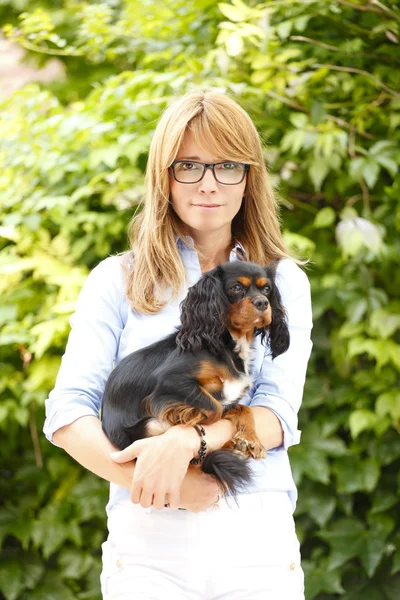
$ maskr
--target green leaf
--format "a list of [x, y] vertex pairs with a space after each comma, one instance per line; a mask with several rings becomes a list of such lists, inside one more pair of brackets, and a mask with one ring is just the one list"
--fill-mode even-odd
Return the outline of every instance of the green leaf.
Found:
[[319, 211], [315, 217], [313, 226], [317, 229], [320, 228], [324, 228], [332, 226], [336, 219], [336, 214], [334, 210], [330, 207], [325, 207]]
[[396, 147], [393, 141], [389, 140], [380, 140], [371, 146], [369, 150], [369, 154], [372, 156], [377, 157], [381, 156], [384, 153], [390, 150], [394, 151]]
[[390, 415], [394, 422], [399, 423], [400, 419], [400, 391], [396, 390], [392, 390], [382, 394], [377, 398], [375, 410], [376, 410], [376, 414], [380, 417], [387, 415]]
[[400, 570], [400, 549], [398, 550], [397, 550], [393, 556], [393, 559], [391, 573], [393, 575], [399, 572]]
[[308, 118], [307, 115], [301, 112], [298, 112], [294, 113], [290, 113], [289, 117], [290, 121], [294, 126], [297, 129], [303, 129], [307, 126], [308, 122]]
[[10, 560], [2, 561], [0, 565], [0, 589], [7, 600], [15, 600], [20, 596], [21, 592], [25, 589], [25, 585], [23, 577], [24, 569], [24, 565], [12, 559]]
[[302, 130], [292, 130], [285, 134], [282, 139], [281, 143], [281, 147], [282, 153], [290, 149], [296, 156], [299, 152], [303, 146], [304, 141], [305, 137], [305, 132]]
[[45, 579], [33, 590], [27, 594], [22, 596], [21, 600], [76, 600], [76, 596], [60, 579], [60, 574], [49, 569], [46, 573]]
[[45, 568], [39, 557], [31, 552], [28, 554], [4, 552], [4, 556], [0, 564], [0, 589], [7, 600], [15, 600], [20, 597], [21, 592], [27, 589], [32, 590], [44, 573]]
[[385, 155], [381, 156], [377, 156], [376, 159], [379, 165], [383, 166], [390, 174], [393, 178], [396, 175], [399, 169], [398, 164], [395, 160]]
[[365, 409], [359, 409], [351, 413], [349, 419], [349, 423], [351, 434], [354, 439], [358, 437], [360, 433], [366, 430], [373, 429], [376, 425], [377, 419], [377, 415], [373, 412], [369, 410]]
[[320, 482], [324, 484], [328, 484], [330, 479], [330, 468], [325, 453], [316, 449], [311, 448], [301, 444], [292, 448], [291, 447], [290, 458], [293, 476], [296, 484], [299, 484], [305, 475], [313, 481]]
[[373, 334], [385, 339], [386, 339], [393, 335], [394, 332], [400, 329], [400, 314], [394, 314], [386, 308], [382, 308], [384, 309], [379, 309], [372, 312], [370, 318], [370, 323], [371, 331]]
[[351, 494], [360, 491], [370, 492], [375, 489], [379, 479], [380, 469], [378, 461], [374, 458], [368, 458], [364, 460], [354, 457], [344, 457], [339, 461], [335, 462], [331, 470], [336, 474], [337, 486], [337, 491], [340, 493]]
[[341, 566], [350, 559], [359, 555], [363, 547], [365, 541], [366, 531], [364, 525], [359, 521], [355, 519], [340, 519], [333, 524], [329, 530], [322, 530], [316, 535], [327, 541], [331, 548], [331, 553], [329, 559], [329, 570], [334, 570]]
[[289, 36], [293, 26], [293, 21], [288, 20], [280, 22], [276, 27], [276, 30], [279, 37], [283, 39], [285, 39]]
[[242, 9], [238, 6], [232, 6], [231, 4], [223, 3], [218, 3], [218, 7], [222, 14], [229, 19], [234, 22], [240, 22], [245, 20], [246, 16], [247, 10]]
[[337, 503], [336, 500], [328, 489], [319, 486], [308, 494], [303, 488], [303, 493], [299, 495], [299, 499], [297, 503], [296, 512], [296, 516], [305, 514], [313, 519], [321, 527], [325, 525], [333, 515]]
[[327, 176], [330, 170], [329, 162], [325, 158], [317, 157], [312, 160], [308, 170], [311, 179], [314, 185], [315, 191], [320, 191], [323, 182]]
[[381, 533], [368, 532], [365, 536], [364, 543], [359, 554], [361, 562], [370, 578], [372, 577], [384, 554], [386, 542], [386, 535]]
[[63, 577], [69, 579], [81, 579], [93, 565], [94, 559], [86, 552], [80, 551], [75, 548], [73, 549], [64, 549], [60, 554], [59, 559], [59, 563]]
[[366, 312], [368, 308], [368, 303], [366, 298], [357, 298], [357, 299], [349, 303], [346, 310], [347, 315], [349, 319], [349, 324], [355, 324], [359, 323]]
[[237, 56], [242, 53], [244, 46], [243, 40], [242, 36], [235, 32], [232, 32], [227, 38], [225, 42], [228, 55], [233, 57]]
[[380, 170], [380, 166], [377, 162], [370, 160], [365, 160], [362, 171], [363, 176], [369, 188], [372, 189], [375, 185], [377, 181], [379, 174]]
[[319, 566], [315, 566], [315, 561], [302, 560], [302, 565], [305, 575], [306, 584], [305, 589], [305, 594], [306, 600], [313, 600], [318, 597], [320, 593], [337, 594], [343, 594], [345, 590], [343, 588], [341, 584], [341, 573], [339, 569], [335, 570], [327, 570], [326, 561], [319, 561]]
[[372, 507], [370, 511], [371, 516], [388, 510], [397, 504], [398, 500], [397, 496], [390, 492], [383, 490], [377, 489], [374, 493], [372, 500]]
[[283, 235], [284, 240], [287, 245], [293, 252], [302, 256], [311, 256], [315, 249], [315, 244], [310, 238], [284, 230]]

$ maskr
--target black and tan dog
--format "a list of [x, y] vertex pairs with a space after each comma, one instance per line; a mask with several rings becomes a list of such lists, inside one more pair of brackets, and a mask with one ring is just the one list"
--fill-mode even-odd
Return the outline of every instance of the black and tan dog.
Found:
[[208, 272], [191, 288], [181, 306], [181, 325], [178, 330], [161, 340], [126, 356], [111, 373], [104, 392], [102, 410], [102, 428], [113, 444], [122, 450], [136, 440], [160, 434], [173, 425], [183, 424], [187, 425], [210, 424], [222, 418], [231, 420], [236, 426], [236, 435], [220, 450], [209, 452], [201, 466], [203, 471], [215, 476], [223, 489], [235, 495], [251, 480], [250, 468], [246, 457], [260, 458], [265, 456], [265, 451], [256, 433], [253, 415], [250, 407], [237, 404], [251, 385], [250, 368], [253, 339], [259, 335], [268, 341], [273, 359], [289, 348], [289, 335], [286, 317], [275, 281], [273, 268], [246, 262], [236, 261], [223, 264]]

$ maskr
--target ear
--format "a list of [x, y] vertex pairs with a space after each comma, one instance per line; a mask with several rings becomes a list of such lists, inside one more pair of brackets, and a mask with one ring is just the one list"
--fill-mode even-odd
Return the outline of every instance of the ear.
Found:
[[181, 327], [176, 339], [179, 350], [196, 352], [205, 347], [215, 354], [219, 354], [221, 347], [221, 338], [226, 328], [226, 318], [228, 302], [222, 283], [222, 269], [218, 266], [201, 277], [199, 281], [189, 289], [187, 296], [181, 304]]
[[290, 337], [287, 320], [286, 312], [282, 304], [280, 293], [276, 285], [274, 274], [272, 278], [270, 269], [268, 275], [273, 282], [273, 286], [269, 298], [272, 311], [272, 320], [269, 329], [269, 342], [271, 350], [271, 354], [273, 359], [287, 351], [290, 344]]

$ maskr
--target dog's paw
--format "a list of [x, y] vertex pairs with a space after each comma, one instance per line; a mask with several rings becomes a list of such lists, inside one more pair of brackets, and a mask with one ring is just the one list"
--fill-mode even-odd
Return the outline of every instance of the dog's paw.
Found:
[[239, 436], [234, 438], [232, 447], [247, 457], [258, 459], [266, 457], [266, 452], [264, 448], [261, 443], [256, 440], [249, 440], [245, 438]]
[[235, 440], [231, 440], [225, 444], [223, 448], [227, 450], [229, 450], [234, 454], [243, 459], [249, 458], [247, 452], [243, 452], [237, 445]]

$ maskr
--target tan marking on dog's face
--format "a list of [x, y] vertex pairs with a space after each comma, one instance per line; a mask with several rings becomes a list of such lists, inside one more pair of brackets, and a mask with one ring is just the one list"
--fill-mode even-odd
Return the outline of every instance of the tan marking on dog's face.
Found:
[[245, 337], [249, 341], [253, 338], [254, 328], [262, 328], [270, 325], [272, 318], [272, 312], [270, 304], [264, 312], [260, 313], [253, 304], [251, 298], [246, 297], [246, 298], [229, 306], [228, 311], [228, 316], [227, 320], [228, 328], [237, 337]]
[[251, 284], [252, 280], [250, 277], [246, 277], [242, 276], [244, 277], [238, 277], [238, 279], [237, 280], [243, 285], [247, 287], [249, 287]]
[[265, 325], [263, 326], [268, 326], [271, 324], [272, 320], [272, 309], [270, 304], [269, 304], [264, 314]]
[[262, 287], [266, 286], [269, 282], [268, 278], [258, 277], [255, 282], [257, 286], [261, 288]]

